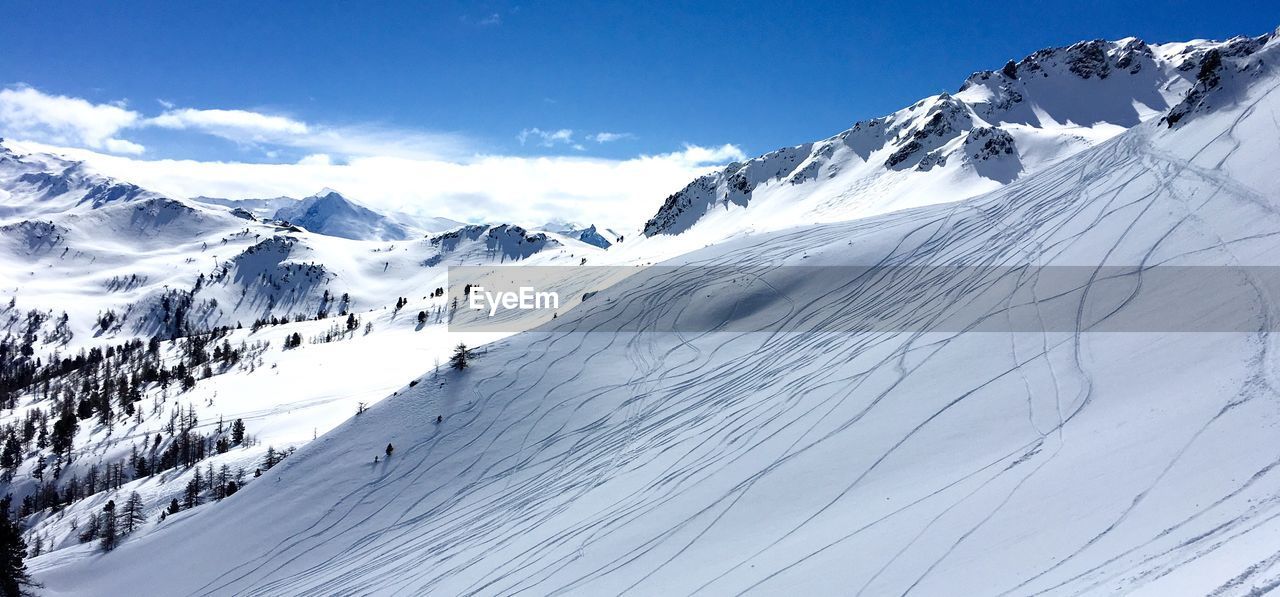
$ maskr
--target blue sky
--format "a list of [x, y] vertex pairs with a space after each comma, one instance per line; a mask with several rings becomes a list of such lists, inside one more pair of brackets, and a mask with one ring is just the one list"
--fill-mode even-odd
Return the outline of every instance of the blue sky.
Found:
[[[332, 125], [418, 131], [468, 151], [521, 155], [582, 153], [614, 158], [676, 150], [686, 143], [706, 146], [733, 143], [749, 155], [833, 134], [859, 119], [888, 113], [927, 95], [955, 88], [973, 69], [993, 68], [1037, 49], [1090, 38], [1136, 35], [1153, 42], [1262, 33], [1280, 25], [1280, 3], [1194, 2], [1060, 2], [1021, 7], [992, 3], [871, 2], [853, 4], [749, 2], [647, 3], [432, 2], [226, 2], [10, 3], [1, 22], [0, 85], [26, 84], [43, 92], [102, 102], [122, 101], [147, 117], [163, 111], [162, 101], [179, 107], [250, 110]], [[147, 147], [147, 156], [271, 161], [295, 159], [307, 149], [286, 149], [269, 156], [252, 147], [151, 127], [130, 132], [129, 139]], [[618, 135], [603, 143], [587, 138], [602, 132]]]
[[715, 165], [836, 134], [858, 120], [884, 115], [940, 91], [953, 91], [969, 74], [1046, 47], [1087, 39], [1138, 36], [1152, 42], [1262, 34], [1280, 25], [1280, 2], [1062, 2], [1038, 4], [871, 2], [853, 4], [750, 2], [325, 2], [169, 2], [6, 2], [0, 16], [0, 135], [30, 151], [53, 151], [86, 161], [103, 172], [172, 196], [304, 196], [329, 186], [371, 206], [469, 221], [509, 221], [534, 226], [553, 218], [632, 229], [643, 223], [666, 197]]

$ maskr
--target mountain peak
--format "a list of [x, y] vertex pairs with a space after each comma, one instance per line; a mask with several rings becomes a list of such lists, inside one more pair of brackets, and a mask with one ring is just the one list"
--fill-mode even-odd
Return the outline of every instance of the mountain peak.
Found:
[[344, 195], [338, 191], [329, 187], [324, 187], [318, 192], [306, 198], [326, 198], [335, 197], [343, 199], [347, 199]]
[[[679, 234], [708, 219], [719, 221], [707, 242], [745, 232], [757, 232], [817, 222], [833, 222], [935, 203], [954, 201], [992, 190], [1167, 112], [1195, 81], [1181, 64], [1189, 58], [1131, 36], [1113, 41], [1096, 39], [1042, 49], [994, 70], [977, 71], [968, 77], [956, 92], [927, 97], [889, 115], [856, 123], [852, 128], [823, 141], [778, 150], [698, 178], [668, 198], [644, 228], [645, 236]], [[1259, 44], [1258, 38], [1241, 38], [1236, 41], [1212, 42], [1243, 54]], [[1206, 43], [1188, 43], [1184, 51], [1200, 56]]]
[[281, 207], [274, 214], [274, 219], [287, 221], [313, 232], [355, 240], [403, 240], [414, 236], [411, 232], [385, 215], [359, 204], [331, 189], [325, 188], [316, 194]]

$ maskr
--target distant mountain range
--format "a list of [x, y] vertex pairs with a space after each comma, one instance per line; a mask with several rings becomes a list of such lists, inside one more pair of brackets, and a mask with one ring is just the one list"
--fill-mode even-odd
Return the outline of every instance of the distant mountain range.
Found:
[[194, 197], [200, 202], [244, 209], [259, 218], [285, 221], [317, 233], [357, 240], [404, 240], [418, 236], [425, 232], [438, 232], [462, 225], [462, 223], [444, 218], [419, 218], [400, 213], [381, 213], [360, 204], [331, 189], [325, 189], [315, 194], [301, 199], [286, 197], [258, 199], [232, 199], [205, 197]]

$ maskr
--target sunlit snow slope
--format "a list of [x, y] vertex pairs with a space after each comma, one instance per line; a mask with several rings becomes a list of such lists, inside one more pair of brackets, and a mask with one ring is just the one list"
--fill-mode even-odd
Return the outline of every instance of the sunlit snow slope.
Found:
[[[640, 286], [632, 280], [601, 293], [549, 329], [510, 337], [463, 372], [430, 377], [325, 435], [221, 505], [172, 517], [157, 531], [106, 555], [33, 561], [37, 575], [53, 594], [691, 594], [1011, 594], [1054, 593], [1240, 594], [1280, 584], [1280, 403], [1277, 399], [1275, 338], [1265, 333], [884, 333], [878, 334], [572, 333], [576, 324], [604, 314], [659, 320], [720, 279]], [[1199, 79], [1200, 92], [1176, 127], [1154, 120], [990, 195], [848, 223], [791, 229], [683, 256], [678, 263], [735, 267], [861, 264], [1271, 265], [1280, 251], [1280, 186], [1272, 176], [1280, 150], [1280, 79], [1270, 67], [1280, 56], [1274, 42]], [[853, 283], [826, 298], [828, 313], [930, 319], [936, 312], [899, 313], [894, 293], [861, 296]], [[958, 301], [993, 285], [976, 279], [913, 279], [910, 267], [895, 284], [904, 297], [922, 287], [954, 289]], [[754, 301], [785, 303], [805, 288], [753, 288], [747, 279], [738, 292]], [[1035, 295], [1037, 268], [1013, 269], [1009, 295]], [[1260, 293], [1254, 306], [1261, 330], [1280, 317], [1274, 298]], [[1157, 308], [1171, 297], [1147, 296], [1135, 277], [1135, 308]], [[389, 441], [395, 454], [375, 463]]]

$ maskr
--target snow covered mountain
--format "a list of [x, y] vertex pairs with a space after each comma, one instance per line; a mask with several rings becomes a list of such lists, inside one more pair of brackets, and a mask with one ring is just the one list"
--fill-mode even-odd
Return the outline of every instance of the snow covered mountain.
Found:
[[383, 214], [361, 205], [333, 190], [326, 188], [316, 194], [299, 200], [288, 197], [261, 199], [233, 199], [198, 197], [193, 199], [203, 203], [243, 209], [260, 219], [274, 219], [302, 227], [312, 232], [354, 240], [406, 240], [427, 232], [441, 232], [462, 224], [443, 218], [417, 218], [402, 214]]
[[[208, 471], [217, 469], [239, 486], [250, 483], [271, 450], [282, 453], [302, 445], [444, 359], [459, 339], [478, 346], [503, 334], [462, 335], [446, 333], [447, 299], [435, 290], [447, 286], [448, 266], [498, 264], [575, 264], [602, 252], [598, 247], [559, 235], [530, 232], [508, 225], [466, 227], [456, 231], [402, 241], [350, 240], [259, 217], [246, 208], [172, 199], [97, 174], [82, 163], [16, 149], [0, 144], [0, 373], [0, 493], [12, 493], [30, 544], [42, 554], [78, 547], [87, 527], [108, 500], [124, 501], [135, 490], [145, 516], [154, 519], [197, 478], [205, 481], [191, 505], [225, 495], [228, 478], [212, 489]], [[235, 440], [233, 422], [244, 425]]]
[[275, 219], [294, 223], [314, 232], [356, 240], [403, 240], [411, 238], [414, 234], [383, 216], [344, 197], [335, 191], [325, 189], [292, 205], [288, 205], [277, 210], [274, 215]]
[[606, 249], [623, 240], [623, 236], [610, 229], [599, 229], [594, 225], [583, 227], [577, 224], [566, 222], [551, 222], [544, 225], [541, 229], [567, 236], [598, 247]]
[[[510, 225], [493, 226], [516, 239], [470, 238], [461, 246], [441, 247], [435, 236], [413, 234], [411, 240], [379, 242], [377, 237], [410, 234], [409, 230], [332, 192], [297, 201], [276, 208], [273, 219], [259, 218], [249, 208], [217, 206], [217, 200], [185, 201], [166, 198], [136, 186], [96, 174], [83, 164], [44, 154], [21, 154], [0, 144], [0, 206], [6, 215], [0, 221], [0, 289], [24, 308], [68, 314], [73, 339], [58, 347], [66, 351], [109, 339], [175, 337], [192, 331], [251, 324], [255, 319], [313, 317], [340, 295], [349, 295], [351, 305], [379, 306], [443, 285], [445, 254], [464, 255], [466, 264], [529, 258], [552, 248], [545, 258], [574, 261], [569, 255], [597, 253], [596, 246], [558, 235], [541, 235], [540, 242], [518, 243], [536, 235]], [[183, 305], [180, 315], [165, 304]], [[105, 327], [97, 323], [104, 317], [112, 321]]]
[[670, 197], [644, 226], [645, 236], [678, 235], [697, 228], [696, 237], [709, 243], [744, 232], [776, 230], [804, 224], [840, 221], [978, 195], [1032, 174], [1060, 160], [1113, 137], [1143, 121], [1162, 116], [1192, 87], [1202, 57], [1214, 49], [1227, 56], [1253, 52], [1270, 38], [1266, 35], [1255, 38], [1240, 37], [1224, 42], [1199, 41], [1151, 45], [1132, 37], [1112, 42], [1097, 40], [1038, 51], [998, 70], [978, 71], [967, 78], [956, 93], [931, 96], [888, 116], [857, 122], [849, 129], [825, 140], [781, 149], [701, 177]]
[[[30, 562], [38, 577], [54, 594], [689, 594], [1258, 594], [1280, 584], [1274, 536], [1280, 531], [1279, 407], [1275, 358], [1276, 287], [1248, 266], [1271, 266], [1280, 250], [1280, 123], [1280, 41], [1273, 36], [1246, 42], [1171, 46], [1102, 60], [1062, 60], [1061, 67], [1114, 78], [1182, 55], [1181, 94], [1128, 128], [967, 200], [744, 237], [689, 253], [668, 262], [718, 276], [637, 275], [599, 293], [545, 327], [500, 341], [461, 372], [427, 372], [275, 466], [216, 506], [181, 510], [102, 556], [90, 545], [66, 547]], [[1155, 291], [1143, 275], [1158, 266], [1209, 266], [1232, 277], [1256, 330], [1093, 332], [1113, 319], [1186, 309], [1185, 297]], [[1070, 326], [1037, 332], [961, 332], [927, 325], [974, 306], [992, 321], [1054, 311], [1071, 313]], [[468, 242], [496, 260], [532, 241], [527, 231], [489, 228], [433, 237], [451, 255]], [[1052, 276], [1054, 266], [1127, 268], [1128, 274], [1086, 277], [1084, 287], [1065, 293]], [[822, 332], [812, 321], [897, 321], [902, 327], [873, 333]], [[879, 283], [806, 273], [876, 265]], [[970, 131], [924, 152], [961, 149]], [[911, 143], [873, 150], [882, 164]], [[781, 333], [761, 313], [809, 333]], [[735, 214], [752, 213], [765, 199], [763, 191]], [[1025, 59], [1012, 82], [1036, 76]], [[676, 320], [703, 331], [665, 331]], [[949, 299], [921, 304], [921, 295]]]
[[134, 185], [97, 174], [80, 162], [76, 162], [49, 155], [18, 154], [4, 144], [4, 140], [0, 138], [0, 218], [36, 217], [45, 214], [81, 212], [116, 204], [159, 199], [160, 197]]

